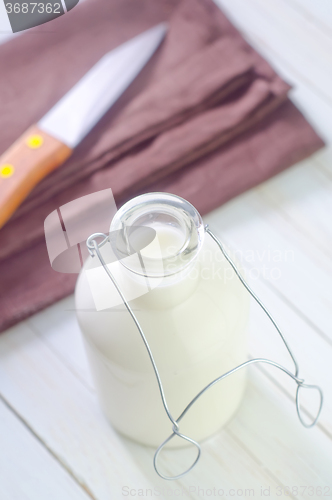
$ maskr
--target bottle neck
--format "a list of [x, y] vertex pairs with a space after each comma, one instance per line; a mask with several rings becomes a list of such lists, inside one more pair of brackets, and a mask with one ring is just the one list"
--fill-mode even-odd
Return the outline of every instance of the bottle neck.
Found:
[[[118, 211], [112, 222], [110, 233], [115, 235], [111, 240], [114, 252], [123, 265], [132, 272], [143, 276], [153, 278], [157, 277], [162, 278], [174, 276], [174, 280], [178, 281], [179, 277], [196, 259], [203, 243], [204, 235], [204, 228], [202, 219], [194, 207], [188, 202], [177, 196], [164, 193], [149, 193], [130, 200]], [[165, 283], [171, 283], [173, 280], [166, 280]]]

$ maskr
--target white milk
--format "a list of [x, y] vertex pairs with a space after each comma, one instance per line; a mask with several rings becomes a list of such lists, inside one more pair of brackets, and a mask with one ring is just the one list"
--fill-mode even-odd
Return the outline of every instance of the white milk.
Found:
[[[247, 359], [246, 331], [249, 297], [215, 242], [206, 234], [203, 246], [194, 260], [181, 272], [162, 278], [150, 278], [151, 282], [158, 280], [157, 286], [145, 294], [129, 301], [149, 343], [161, 377], [168, 406], [173, 417], [177, 419], [185, 407], [205, 385]], [[82, 271], [77, 282], [76, 293], [77, 315], [84, 339], [101, 405], [105, 414], [116, 430], [138, 442], [156, 447], [172, 432], [172, 425], [164, 410], [154, 372], [143, 342], [133, 321], [123, 304], [97, 312], [86, 274]], [[209, 389], [193, 406], [179, 423], [180, 432], [198, 441], [215, 433], [230, 419], [240, 404], [245, 386], [245, 370], [240, 370]], [[148, 247], [142, 253], [145, 257], [152, 258], [161, 256], [169, 258], [180, 251], [183, 246], [183, 234], [171, 225], [154, 224], [160, 247], [159, 251]], [[136, 275], [122, 266], [125, 280], [144, 281], [144, 277]], [[167, 446], [180, 446], [189, 444], [185, 441], [175, 437]], [[84, 268], [89, 266], [90, 257]]]

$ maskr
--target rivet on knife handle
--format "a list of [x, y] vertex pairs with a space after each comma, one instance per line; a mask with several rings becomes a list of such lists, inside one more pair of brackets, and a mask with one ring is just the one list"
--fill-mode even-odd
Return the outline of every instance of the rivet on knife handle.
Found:
[[72, 154], [72, 149], [55, 138], [38, 128], [38, 125], [32, 125], [0, 158], [0, 226], [1, 228], [34, 187], [42, 179], [66, 160]]

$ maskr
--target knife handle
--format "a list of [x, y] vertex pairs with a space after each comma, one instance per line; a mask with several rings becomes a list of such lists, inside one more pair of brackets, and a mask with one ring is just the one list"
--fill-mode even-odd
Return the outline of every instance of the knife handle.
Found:
[[40, 129], [37, 125], [32, 125], [0, 158], [0, 229], [31, 191], [44, 177], [63, 163], [72, 154], [72, 149], [57, 139]]

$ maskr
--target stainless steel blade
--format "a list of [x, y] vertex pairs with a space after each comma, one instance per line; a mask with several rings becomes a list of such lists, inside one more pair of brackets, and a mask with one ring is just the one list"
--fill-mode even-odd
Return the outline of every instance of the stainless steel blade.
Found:
[[39, 127], [73, 149], [95, 125], [135, 78], [153, 54], [164, 37], [167, 30], [167, 23], [161, 23], [130, 40], [105, 55], [38, 123]]

